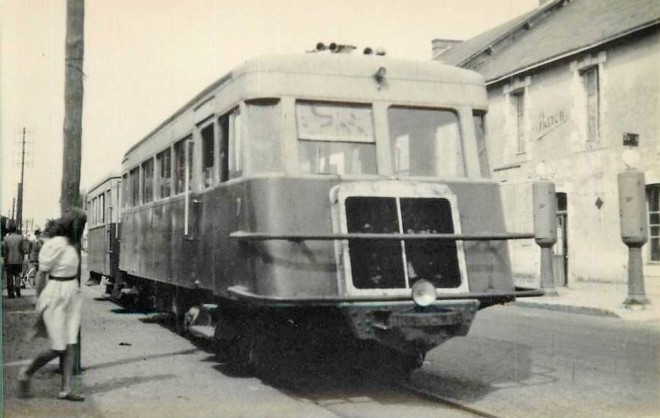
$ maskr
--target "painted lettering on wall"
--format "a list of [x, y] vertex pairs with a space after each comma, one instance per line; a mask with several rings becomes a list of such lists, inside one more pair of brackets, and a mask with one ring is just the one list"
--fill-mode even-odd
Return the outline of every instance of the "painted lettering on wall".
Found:
[[540, 111], [537, 116], [532, 122], [532, 132], [535, 138], [539, 139], [568, 120], [567, 110], [561, 109], [553, 112]]

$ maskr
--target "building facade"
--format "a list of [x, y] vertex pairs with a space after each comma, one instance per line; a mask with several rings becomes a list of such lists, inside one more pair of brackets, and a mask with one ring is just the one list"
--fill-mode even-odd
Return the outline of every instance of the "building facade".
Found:
[[[490, 104], [486, 122], [491, 173], [501, 184], [508, 229], [513, 232], [529, 232], [533, 230], [531, 182], [543, 177], [555, 181], [558, 212], [558, 241], [554, 248], [555, 284], [562, 287], [582, 282], [623, 283], [627, 281], [628, 252], [620, 237], [617, 175], [628, 168], [621, 155], [628, 148], [639, 154], [639, 161], [626, 161], [645, 173], [648, 206], [649, 240], [643, 249], [644, 272], [647, 288], [660, 289], [660, 3], [656, 0], [556, 0], [543, 3], [539, 8], [467, 41], [447, 47], [447, 41], [434, 40], [434, 59], [480, 72], [486, 77]], [[517, 283], [521, 285], [539, 284], [539, 250], [532, 240], [511, 243], [512, 260]]]

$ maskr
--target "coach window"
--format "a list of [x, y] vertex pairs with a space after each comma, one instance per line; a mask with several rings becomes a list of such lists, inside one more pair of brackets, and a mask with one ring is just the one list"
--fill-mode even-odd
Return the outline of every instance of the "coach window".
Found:
[[153, 157], [142, 164], [142, 170], [143, 182], [142, 184], [143, 188], [142, 193], [143, 199], [143, 203], [148, 203], [153, 201], [153, 192], [154, 172]]
[[246, 127], [246, 139], [245, 143], [247, 150], [246, 155], [250, 160], [250, 170], [263, 173], [270, 172], [279, 172], [283, 171], [282, 163], [281, 138], [281, 109], [279, 105], [279, 99], [259, 99], [246, 102], [247, 108], [246, 117], [249, 123]]
[[300, 171], [305, 174], [376, 174], [376, 156], [372, 109], [369, 105], [347, 104], [337, 104], [301, 101], [296, 104], [296, 118], [299, 142], [298, 146], [299, 154]]
[[448, 110], [401, 107], [389, 107], [388, 112], [388, 119], [391, 153], [393, 161], [394, 174], [408, 176], [461, 177], [465, 175], [458, 118], [457, 114]]
[[97, 218], [99, 223], [101, 224], [105, 223], [105, 196], [106, 195], [103, 194], [99, 195], [99, 205]]
[[220, 132], [220, 148], [219, 152], [220, 170], [220, 181], [223, 182], [233, 178], [241, 177], [242, 173], [241, 148], [241, 133], [242, 123], [239, 108], [234, 110], [220, 117], [218, 121]]
[[129, 198], [129, 186], [128, 173], [127, 173], [123, 175], [122, 180], [122, 208], [127, 208], [130, 199]]
[[200, 130], [202, 145], [202, 171], [203, 187], [210, 187], [214, 182], [215, 153], [214, 144], [214, 125], [211, 123]]
[[173, 172], [174, 180], [174, 191], [176, 195], [185, 191], [185, 145], [187, 138], [178, 142], [174, 146], [174, 174]]
[[157, 182], [159, 191], [159, 198], [165, 198], [170, 196], [171, 192], [171, 150], [168, 148], [162, 152], [157, 155], [157, 168], [158, 178]]
[[139, 197], [140, 191], [139, 184], [140, 186], [139, 172], [139, 168], [137, 167], [130, 171], [130, 190], [131, 198], [130, 205], [134, 207], [139, 205]]

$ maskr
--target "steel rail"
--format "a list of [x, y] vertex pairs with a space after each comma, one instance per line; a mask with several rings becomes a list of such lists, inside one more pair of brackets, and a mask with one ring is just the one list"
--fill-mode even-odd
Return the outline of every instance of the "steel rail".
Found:
[[465, 405], [454, 399], [447, 397], [435, 394], [427, 390], [413, 385], [409, 382], [400, 382], [399, 386], [416, 395], [422, 397], [448, 405], [462, 411], [486, 418], [503, 418], [487, 412]]
[[344, 233], [322, 234], [301, 234], [252, 232], [240, 231], [236, 231], [229, 234], [230, 238], [247, 241], [285, 240], [296, 241], [312, 240], [321, 241], [346, 240], [440, 240], [466, 241], [505, 240], [531, 239], [535, 237], [533, 233], [494, 233], [472, 234], [448, 234], [440, 233], [419, 234], [383, 233]]

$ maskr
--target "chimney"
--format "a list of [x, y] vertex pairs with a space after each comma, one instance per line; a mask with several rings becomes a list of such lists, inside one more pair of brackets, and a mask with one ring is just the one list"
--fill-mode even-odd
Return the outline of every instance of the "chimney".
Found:
[[437, 60], [442, 60], [437, 58], [450, 49], [455, 45], [463, 42], [459, 40], [441, 39], [433, 39], [432, 42], [432, 59]]

